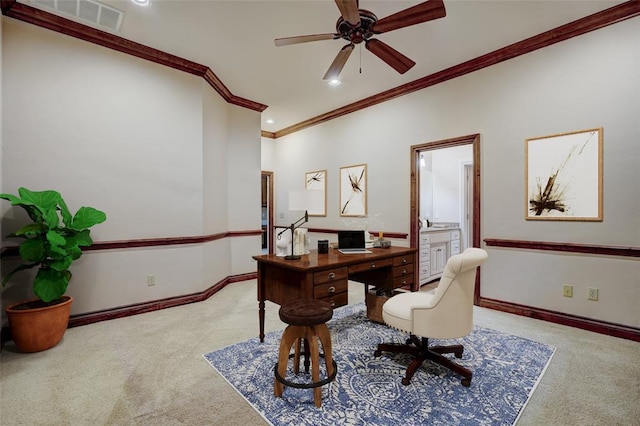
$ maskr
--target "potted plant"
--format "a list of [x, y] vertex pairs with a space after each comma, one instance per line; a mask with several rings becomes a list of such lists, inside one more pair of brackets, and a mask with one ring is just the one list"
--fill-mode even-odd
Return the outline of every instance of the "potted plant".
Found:
[[81, 257], [82, 253], [81, 248], [89, 246], [93, 243], [89, 228], [106, 220], [105, 213], [91, 207], [82, 207], [72, 216], [60, 193], [52, 190], [40, 191], [31, 191], [25, 188], [20, 188], [17, 196], [9, 194], [0, 194], [0, 198], [10, 201], [13, 206], [24, 208], [32, 222], [6, 237], [23, 239], [18, 251], [24, 262], [7, 274], [1, 282], [4, 287], [17, 272], [32, 268], [38, 268], [33, 283], [33, 291], [37, 299], [17, 303], [6, 307], [12, 337], [18, 349], [24, 352], [35, 352], [44, 350], [54, 346], [61, 340], [67, 328], [71, 304], [74, 298], [64, 295], [72, 275], [69, 269], [73, 261]]

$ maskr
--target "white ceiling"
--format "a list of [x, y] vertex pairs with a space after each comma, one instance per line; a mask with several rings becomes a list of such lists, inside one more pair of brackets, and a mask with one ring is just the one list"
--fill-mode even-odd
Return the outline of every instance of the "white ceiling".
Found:
[[[119, 35], [123, 37], [207, 66], [214, 72], [233, 94], [270, 106], [262, 114], [262, 129], [273, 132], [356, 101], [417, 79], [618, 4], [624, 1], [566, 0], [499, 1], [495, 0], [445, 0], [446, 17], [376, 36], [417, 63], [407, 74], [401, 75], [364, 48], [356, 47], [341, 74], [342, 85], [333, 88], [321, 79], [341, 47], [347, 43], [343, 40], [327, 40], [275, 48], [273, 40], [281, 37], [334, 32], [339, 12], [334, 0], [151, 0], [148, 7], [135, 6], [130, 0], [101, 0], [125, 13]], [[374, 12], [380, 19], [421, 2], [393, 0], [360, 0], [360, 7]], [[266, 119], [273, 119], [275, 124], [267, 124]]]

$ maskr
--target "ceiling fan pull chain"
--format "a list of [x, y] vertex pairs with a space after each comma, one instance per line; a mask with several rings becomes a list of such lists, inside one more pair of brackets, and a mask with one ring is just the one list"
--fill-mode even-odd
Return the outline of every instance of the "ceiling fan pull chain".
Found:
[[360, 44], [359, 47], [359, 59], [360, 63], [359, 68], [359, 73], [362, 74], [362, 44]]

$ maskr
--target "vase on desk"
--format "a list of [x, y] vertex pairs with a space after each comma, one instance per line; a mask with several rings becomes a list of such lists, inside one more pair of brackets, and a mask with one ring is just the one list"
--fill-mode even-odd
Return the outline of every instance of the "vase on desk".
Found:
[[308, 230], [304, 228], [299, 228], [294, 231], [293, 242], [293, 251], [294, 255], [300, 255], [309, 254], [309, 247], [307, 233]]

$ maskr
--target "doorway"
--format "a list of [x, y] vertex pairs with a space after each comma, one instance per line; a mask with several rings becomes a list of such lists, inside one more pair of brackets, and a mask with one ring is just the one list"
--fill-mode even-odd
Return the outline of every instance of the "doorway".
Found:
[[263, 254], [273, 253], [273, 214], [274, 210], [273, 183], [273, 172], [269, 171], [261, 171], [261, 226], [262, 230], [261, 249]]
[[[469, 169], [471, 173], [469, 185], [471, 202], [470, 206], [464, 206], [465, 210], [471, 210], [471, 217], [467, 232], [469, 236], [467, 246], [480, 247], [481, 243], [480, 222], [480, 134], [472, 134], [472, 135], [415, 145], [411, 147], [411, 183], [410, 228], [410, 247], [419, 247], [421, 222], [420, 217], [420, 198], [422, 192], [420, 186], [422, 180], [420, 174], [421, 154], [429, 151], [466, 145], [472, 145], [473, 159]], [[480, 274], [477, 274], [476, 279], [474, 303], [479, 303], [480, 297]], [[420, 262], [415, 262], [414, 276], [419, 277]], [[415, 280], [414, 290], [419, 290], [419, 280]], [[462, 175], [466, 169], [463, 162]], [[461, 227], [465, 219], [461, 219]]]

